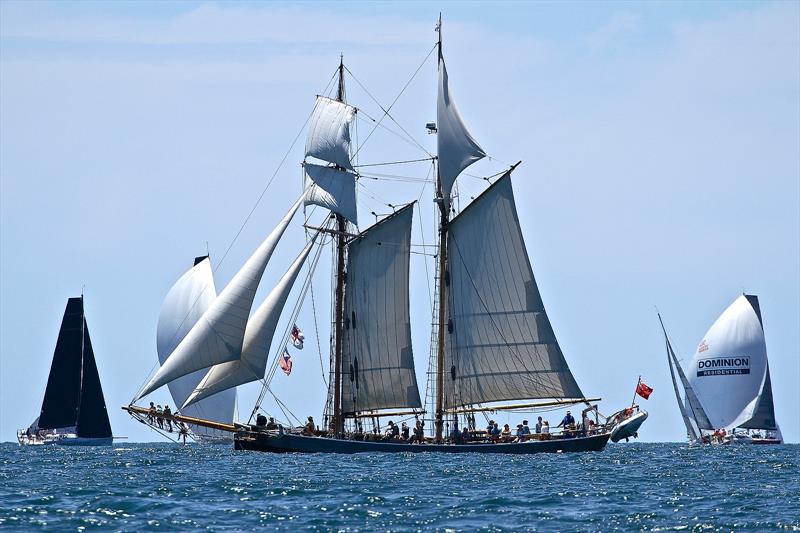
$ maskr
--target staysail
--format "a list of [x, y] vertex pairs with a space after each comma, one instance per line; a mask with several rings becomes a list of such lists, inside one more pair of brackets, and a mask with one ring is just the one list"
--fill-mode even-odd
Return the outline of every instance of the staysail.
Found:
[[298, 275], [316, 239], [316, 234], [308, 243], [254, 314], [247, 324], [241, 359], [217, 365], [211, 368], [183, 405], [181, 411], [202, 399], [245, 383], [256, 381], [264, 377], [270, 352], [271, 343], [282, 311]]
[[104, 438], [112, 436], [109, 420], [84, 313], [83, 297], [69, 298], [65, 311], [58, 337], [38, 424], [40, 429], [58, 429], [75, 427], [77, 436], [87, 438]]
[[409, 316], [409, 280], [411, 231], [413, 216], [413, 203], [409, 205], [366, 230], [348, 244], [344, 313], [343, 374], [342, 410], [346, 415], [358, 412], [394, 408], [422, 408], [414, 367]]
[[486, 154], [468, 130], [457, 108], [450, 89], [447, 71], [440, 47], [438, 74], [437, 123], [437, 147], [439, 170], [439, 178], [441, 182], [443, 199], [447, 204], [454, 183], [459, 174], [467, 167], [486, 156]]
[[557, 399], [582, 399], [583, 395], [569, 368], [560, 348], [543, 305], [526, 250], [516, 210], [509, 171], [452, 220], [449, 228], [448, 253], [449, 263], [444, 282], [447, 286], [447, 318], [445, 340], [444, 404], [446, 409], [479, 403], [512, 400], [550, 398]]
[[350, 126], [356, 114], [356, 109], [340, 101], [318, 95], [314, 110], [310, 119], [306, 142], [306, 157], [311, 157], [334, 164], [344, 169], [353, 170], [350, 158]]
[[[216, 297], [216, 292], [210, 260], [208, 256], [195, 258], [193, 267], [180, 277], [167, 294], [160, 311], [157, 329], [157, 350], [159, 361], [162, 365], [180, 342], [212, 304]], [[215, 395], [182, 411], [182, 415], [226, 423], [232, 423], [236, 404], [236, 390], [232, 389]], [[200, 370], [167, 383], [175, 406], [181, 406], [206, 374], [206, 370]], [[198, 427], [194, 432], [207, 436], [218, 436], [213, 429]]]
[[234, 361], [240, 358], [246, 325], [258, 285], [268, 262], [280, 238], [302, 202], [298, 200], [275, 228], [243, 266], [174, 350], [150, 381], [137, 396], [134, 401], [173, 380], [201, 369], [225, 362]]
[[306, 185], [305, 205], [318, 205], [342, 216], [354, 224], [357, 224], [357, 212], [355, 192], [355, 175], [350, 172], [343, 171], [328, 167], [306, 163], [304, 167], [308, 179]]
[[729, 306], [711, 327], [699, 345], [691, 363], [689, 371], [689, 381], [703, 406], [713, 427], [730, 429], [745, 427], [773, 430], [778, 428], [775, 421], [764, 334], [757, 297], [743, 294]]

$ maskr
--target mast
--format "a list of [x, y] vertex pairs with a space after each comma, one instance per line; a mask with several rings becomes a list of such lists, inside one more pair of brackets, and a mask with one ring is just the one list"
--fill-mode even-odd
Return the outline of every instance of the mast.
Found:
[[[441, 179], [441, 167], [437, 164], [437, 194], [436, 201], [440, 210], [439, 237], [439, 258], [438, 331], [436, 377], [435, 426], [435, 436], [436, 442], [441, 442], [443, 437], [444, 393], [444, 362], [445, 340], [446, 300], [447, 274], [447, 229], [449, 209], [449, 199], [444, 197], [444, 189]], [[437, 29], [438, 33], [438, 68], [440, 68], [442, 56], [441, 17], [440, 13]]]
[[[345, 250], [346, 219], [338, 212], [335, 216], [337, 228], [336, 243], [337, 263], [335, 293], [335, 313], [334, 363], [334, 397], [333, 428], [336, 435], [342, 434], [344, 429], [344, 421], [342, 415], [342, 349], [344, 302]], [[338, 71], [339, 77], [336, 101], [344, 102], [345, 96], [343, 56], [340, 56], [340, 65]]]

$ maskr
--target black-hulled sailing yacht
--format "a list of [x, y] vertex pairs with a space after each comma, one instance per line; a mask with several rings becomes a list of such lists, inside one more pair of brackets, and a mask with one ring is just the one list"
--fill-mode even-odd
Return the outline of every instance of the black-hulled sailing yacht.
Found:
[[68, 300], [59, 332], [40, 415], [28, 429], [18, 431], [18, 440], [21, 445], [58, 444], [63, 445], [111, 445], [113, 438], [84, 311], [83, 296]]
[[[485, 179], [491, 185], [457, 214], [450, 195], [460, 173], [487, 154], [471, 135], [455, 105], [442, 52], [440, 20], [438, 50], [437, 122], [426, 125], [437, 137], [437, 154], [425, 159], [436, 167], [435, 211], [438, 232], [428, 392], [423, 404], [416, 379], [409, 314], [409, 276], [414, 202], [391, 205], [394, 213], [360, 231], [355, 187], [362, 175], [354, 158], [361, 148], [351, 149], [350, 127], [360, 111], [345, 100], [344, 65], [340, 60], [335, 96], [318, 96], [309, 120], [303, 164], [304, 188], [302, 196], [186, 334], [150, 380], [123, 409], [146, 424], [149, 411], [133, 403], [155, 390], [202, 368], [207, 371], [173, 421], [234, 432], [235, 449], [280, 452], [442, 452], [519, 453], [593, 451], [604, 449], [612, 427], [599, 421], [596, 400], [583, 394], [568, 366], [543, 305], [524, 242], [511, 181], [517, 163]], [[287, 298], [307, 257], [312, 273], [325, 243], [330, 243], [333, 257], [332, 314], [328, 394], [321, 427], [270, 427], [261, 406], [271, 382], [290, 337], [290, 330], [309, 284], [307, 277], [283, 334], [274, 348], [273, 339]], [[583, 412], [562, 431], [508, 437], [484, 432], [476, 423], [475, 414], [502, 411], [527, 412], [564, 407], [581, 404]], [[251, 316], [256, 290], [275, 247], [301, 204], [324, 217], [317, 225], [303, 224], [313, 233], [292, 265]], [[186, 415], [183, 410], [199, 401], [244, 384], [261, 381], [263, 389], [247, 423], [222, 425]], [[416, 441], [379, 434], [380, 418], [415, 419]], [[277, 406], [285, 413], [284, 404], [276, 397]]]

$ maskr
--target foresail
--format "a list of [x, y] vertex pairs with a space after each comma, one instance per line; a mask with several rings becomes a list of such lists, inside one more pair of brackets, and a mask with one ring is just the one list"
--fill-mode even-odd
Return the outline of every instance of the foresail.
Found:
[[443, 197], [448, 203], [453, 185], [459, 174], [470, 165], [486, 156], [484, 151], [469, 132], [460, 114], [450, 91], [448, 75], [444, 60], [440, 54], [437, 107], [437, 144], [439, 171], [439, 176], [443, 190]]
[[76, 428], [77, 436], [83, 438], [107, 438], [112, 437], [112, 432], [103, 393], [85, 314], [82, 318], [83, 323], [82, 332], [83, 336], [82, 373], [80, 392], [81, 396], [79, 405]]
[[264, 377], [270, 352], [271, 345], [278, 322], [291, 290], [304, 263], [315, 241], [316, 235], [308, 243], [247, 323], [241, 359], [217, 365], [211, 368], [181, 408], [181, 411], [207, 397], [243, 384], [259, 380]]
[[306, 184], [305, 205], [318, 205], [342, 216], [354, 224], [357, 224], [357, 212], [355, 192], [355, 174], [331, 168], [307, 163], [304, 167], [308, 179]]
[[[162, 365], [167, 358], [215, 300], [216, 292], [210, 259], [206, 256], [196, 258], [194, 266], [181, 276], [168, 293], [162, 305], [157, 325], [157, 350], [159, 361]], [[234, 416], [236, 398], [236, 390], [232, 389], [203, 400], [182, 411], [182, 415], [231, 424]], [[168, 383], [168, 387], [175, 406], [181, 406], [206, 374], [206, 370], [199, 370]], [[198, 427], [192, 431], [201, 435], [218, 436], [216, 430]]]
[[363, 232], [348, 245], [342, 364], [344, 383], [342, 395], [342, 411], [347, 414], [365, 411], [395, 408], [422, 408], [415, 372], [412, 349], [409, 309], [409, 279], [411, 232], [413, 216], [413, 203]]
[[563, 399], [584, 398], [562, 353], [543, 305], [526, 250], [516, 210], [509, 171], [450, 222], [448, 237], [448, 271], [444, 280], [447, 285], [447, 319], [445, 339], [445, 407], [449, 409], [466, 405], [497, 401], [546, 398]]
[[313, 113], [310, 119], [306, 142], [306, 155], [334, 164], [342, 168], [352, 170], [353, 168], [350, 159], [350, 126], [356, 114], [355, 108], [339, 101], [318, 95]]
[[[756, 298], [742, 295], [731, 304], [710, 328], [700, 343], [690, 366], [688, 380], [704, 408], [713, 427], [732, 429], [753, 419], [757, 409], [768, 371], [765, 338], [759, 315], [750, 298], [757, 302]], [[770, 418], [774, 427], [774, 414]]]
[[234, 361], [240, 358], [247, 322], [258, 285], [268, 262], [277, 244], [298, 208], [301, 202], [298, 200], [275, 228], [243, 266], [183, 339], [150, 381], [138, 395], [136, 399], [140, 398], [171, 381], [201, 369], [225, 362]]

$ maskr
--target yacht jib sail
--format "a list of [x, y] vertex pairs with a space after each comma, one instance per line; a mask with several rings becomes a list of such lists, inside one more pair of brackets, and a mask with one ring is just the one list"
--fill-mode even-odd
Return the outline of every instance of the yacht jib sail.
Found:
[[112, 434], [106, 407], [84, 311], [83, 297], [69, 298], [60, 328], [40, 414], [36, 424], [36, 430], [58, 430], [73, 431], [78, 438], [87, 439], [101, 439], [110, 441]]
[[298, 200], [242, 267], [181, 341], [149, 382], [135, 398], [135, 401], [173, 380], [213, 365], [236, 360], [240, 358], [247, 322], [258, 285], [275, 248], [300, 205], [302, 200]]
[[342, 403], [343, 413], [352, 415], [359, 412], [398, 408], [418, 409], [422, 407], [414, 367], [411, 339], [409, 307], [409, 279], [413, 204], [410, 204], [364, 231], [348, 243], [344, 313], [343, 368], [345, 382]]
[[445, 408], [450, 409], [467, 405], [510, 400], [561, 398], [579, 399], [584, 397], [565, 360], [543, 305], [526, 250], [516, 210], [509, 171], [450, 222], [448, 240], [448, 270], [444, 281], [448, 284], [445, 363]]
[[[157, 327], [157, 353], [159, 361], [162, 365], [176, 347], [212, 304], [216, 297], [216, 292], [210, 258], [205, 256], [195, 258], [193, 267], [180, 277], [167, 294], [162, 304]], [[224, 423], [232, 423], [236, 404], [236, 389], [223, 392], [182, 410], [184, 415]], [[200, 370], [167, 383], [175, 406], [181, 406], [206, 374], [206, 370]], [[217, 439], [223, 436], [217, 431], [207, 428], [197, 428], [194, 433], [196, 437], [203, 439]]]

